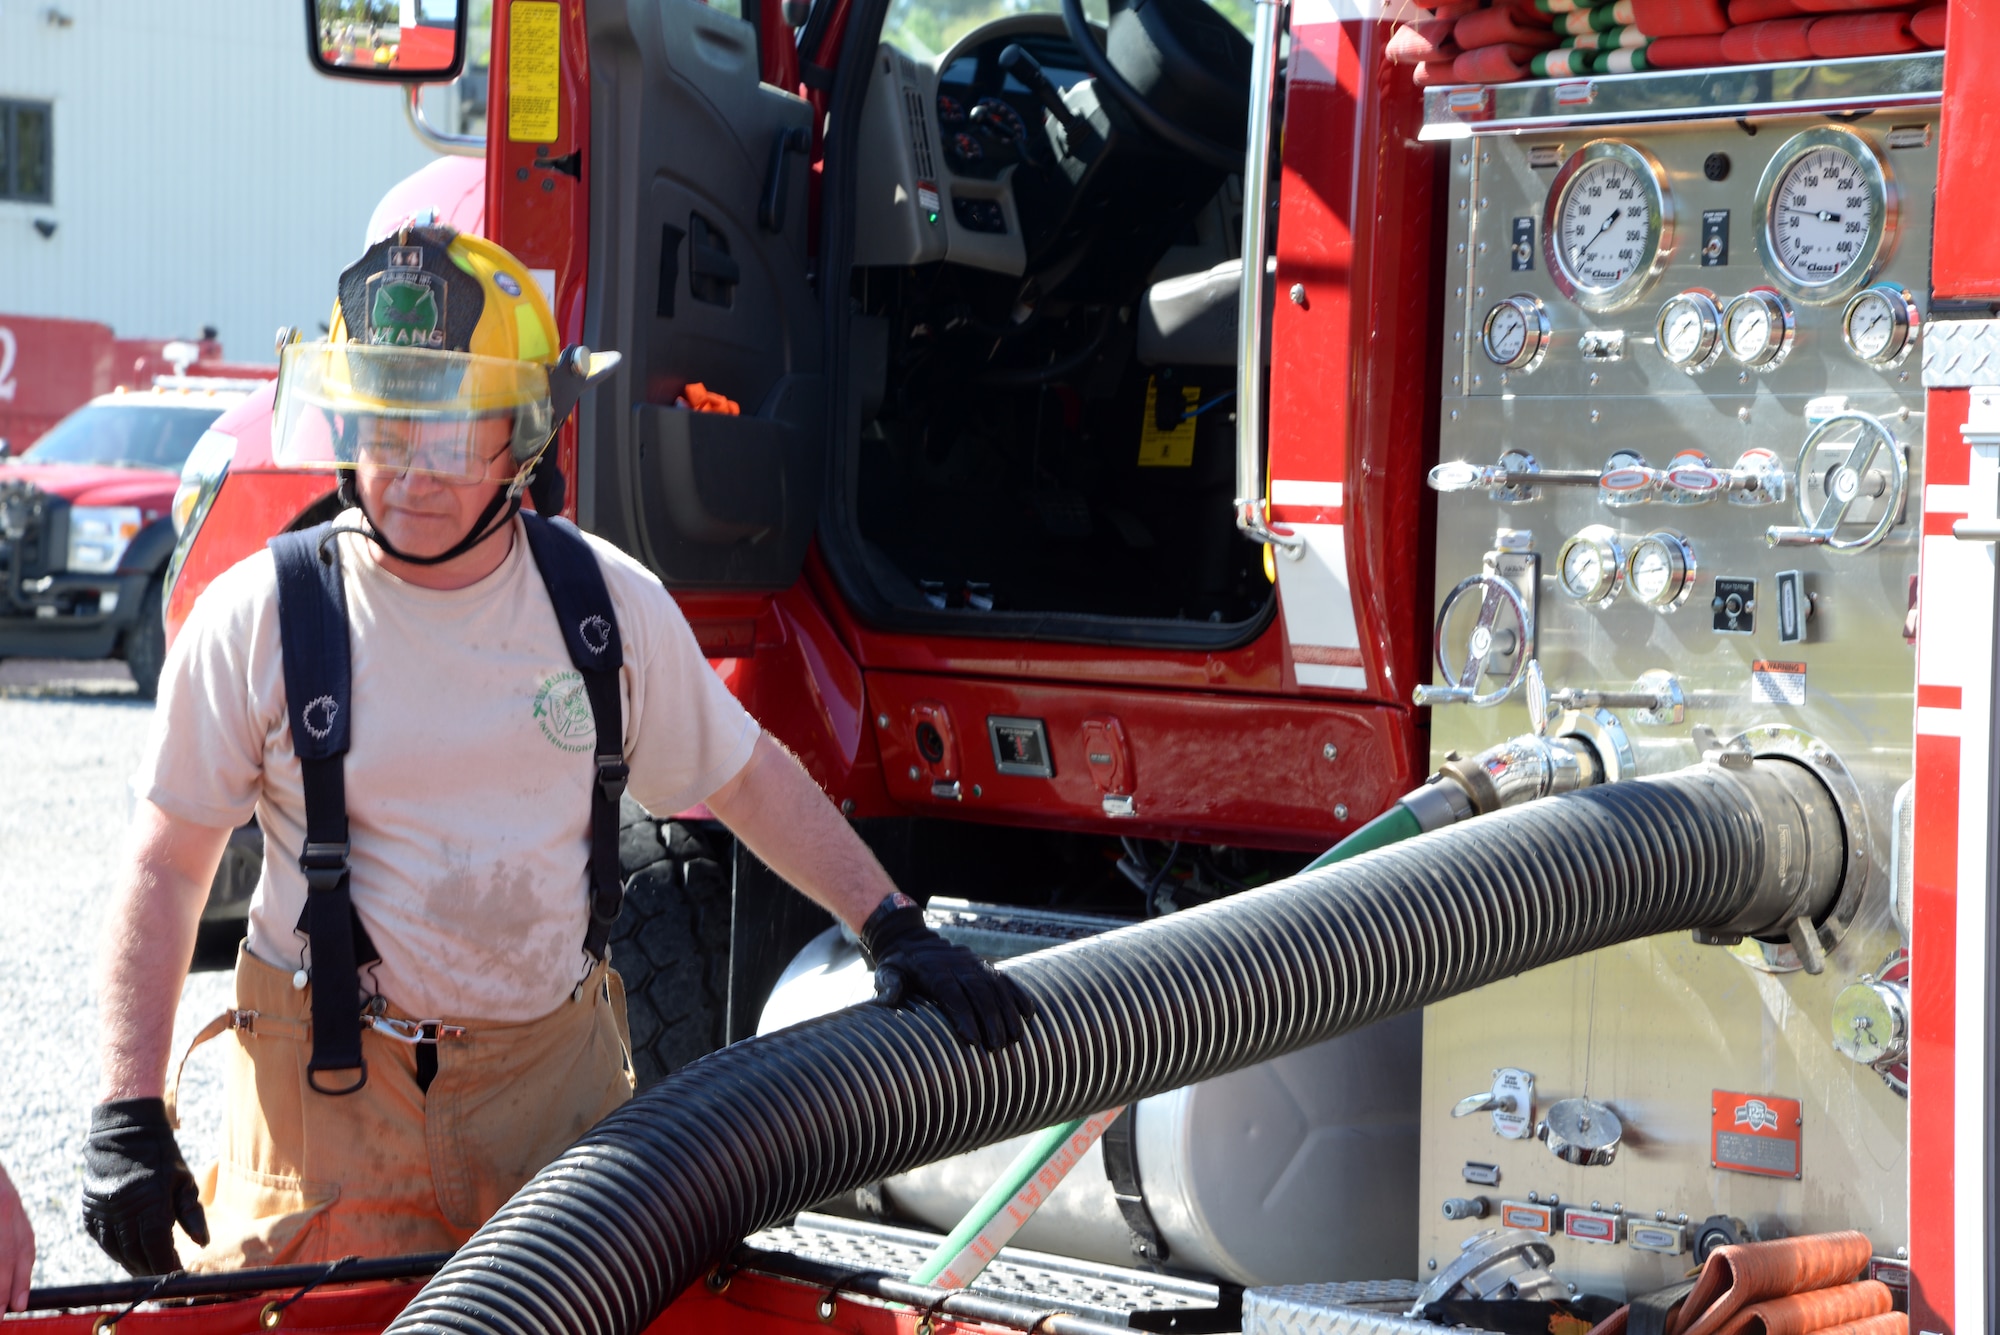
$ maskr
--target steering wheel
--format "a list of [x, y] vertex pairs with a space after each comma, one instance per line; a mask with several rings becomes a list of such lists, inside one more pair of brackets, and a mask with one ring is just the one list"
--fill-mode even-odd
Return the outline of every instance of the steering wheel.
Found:
[[[1245, 145], [1231, 146], [1175, 123], [1147, 100], [1146, 96], [1118, 71], [1105, 48], [1100, 47], [1086, 19], [1081, 0], [1062, 0], [1061, 11], [1067, 35], [1095, 79], [1153, 135], [1203, 162], [1225, 172], [1242, 172], [1246, 167]], [[1208, 44], [1184, 45], [1170, 29], [1163, 36], [1176, 49], [1171, 54], [1179, 56], [1209, 80], [1234, 83], [1232, 79], [1209, 68], [1197, 52]], [[1111, 18], [1129, 5], [1113, 0]], [[1227, 22], [1204, 4], [1200, 7], [1226, 26]], [[1110, 41], [1110, 24], [1106, 26], [1106, 43]], [[1163, 34], [1147, 33], [1158, 42]]]

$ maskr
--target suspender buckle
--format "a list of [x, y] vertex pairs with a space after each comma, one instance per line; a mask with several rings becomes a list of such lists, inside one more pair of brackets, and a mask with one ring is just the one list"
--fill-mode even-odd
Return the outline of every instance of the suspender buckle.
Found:
[[299, 863], [306, 880], [309, 895], [337, 890], [349, 873], [348, 858], [350, 846], [346, 841], [336, 844], [306, 842]]
[[629, 777], [629, 768], [622, 755], [601, 756], [596, 757], [598, 791], [603, 800], [615, 806], [619, 803], [625, 792]]

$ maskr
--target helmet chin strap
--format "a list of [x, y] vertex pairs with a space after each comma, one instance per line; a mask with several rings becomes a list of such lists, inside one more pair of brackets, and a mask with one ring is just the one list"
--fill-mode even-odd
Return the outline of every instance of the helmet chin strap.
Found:
[[417, 556], [402, 551], [388, 540], [367, 510], [351, 470], [342, 470], [338, 488], [342, 503], [360, 510], [364, 523], [357, 531], [393, 558], [417, 566], [435, 566], [451, 561], [471, 550], [508, 524], [521, 509], [521, 495], [528, 469], [523, 469], [510, 484], [495, 495], [472, 524], [466, 535], [442, 553], [430, 556]]

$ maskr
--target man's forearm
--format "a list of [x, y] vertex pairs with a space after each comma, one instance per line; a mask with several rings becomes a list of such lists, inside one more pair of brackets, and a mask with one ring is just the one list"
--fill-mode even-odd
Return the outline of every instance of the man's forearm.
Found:
[[707, 801], [708, 807], [774, 872], [857, 931], [883, 898], [897, 889], [876, 858], [796, 759], [767, 733], [760, 738], [750, 761], [740, 773]]
[[135, 817], [124, 883], [107, 919], [98, 966], [102, 1084], [99, 1101], [162, 1096], [171, 1051], [174, 1017], [190, 963], [202, 906], [229, 832], [178, 822], [143, 800]]

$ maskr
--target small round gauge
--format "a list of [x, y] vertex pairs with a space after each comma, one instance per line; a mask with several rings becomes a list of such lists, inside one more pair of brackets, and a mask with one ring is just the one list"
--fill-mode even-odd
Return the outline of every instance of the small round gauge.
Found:
[[975, 127], [986, 128], [1003, 138], [1018, 140], [1025, 136], [1025, 125], [1018, 111], [1010, 104], [998, 98], [989, 96], [978, 99], [970, 113], [970, 118]]
[[1772, 288], [1755, 288], [1732, 299], [1723, 310], [1723, 342], [1730, 356], [1743, 365], [1761, 373], [1772, 369], [1782, 362], [1791, 349], [1794, 335], [1794, 322], [1789, 303]]
[[1568, 159], [1552, 183], [1544, 214], [1544, 250], [1551, 274], [1561, 292], [1591, 312], [1617, 310], [1636, 300], [1670, 258], [1673, 245], [1673, 204], [1658, 163], [1644, 151], [1619, 141], [1601, 140], [1587, 144]]
[[1634, 543], [1628, 559], [1626, 577], [1633, 594], [1647, 605], [1661, 611], [1673, 610], [1685, 602], [1692, 588], [1695, 565], [1692, 550], [1682, 536], [1669, 530], [1655, 530]]
[[1539, 300], [1532, 295], [1518, 294], [1496, 303], [1486, 315], [1481, 328], [1481, 347], [1490, 361], [1504, 369], [1530, 372], [1540, 365], [1546, 354], [1550, 331], [1550, 323]]
[[986, 151], [977, 138], [969, 132], [959, 131], [946, 137], [945, 143], [947, 154], [957, 163], [961, 165], [977, 164], [985, 158]]
[[941, 128], [948, 132], [964, 124], [967, 115], [963, 103], [957, 98], [949, 94], [940, 93], [937, 100], [938, 116]]
[[1662, 305], [1656, 324], [1657, 345], [1662, 355], [1689, 375], [1701, 374], [1714, 364], [1721, 352], [1721, 312], [1714, 293], [1696, 287], [1672, 296]]
[[1623, 582], [1625, 554], [1614, 530], [1603, 526], [1591, 526], [1580, 531], [1564, 544], [1558, 556], [1558, 582], [1564, 593], [1576, 602], [1604, 606], [1610, 602]]
[[1903, 360], [1912, 345], [1911, 334], [1917, 323], [1914, 303], [1909, 293], [1894, 284], [1885, 283], [1866, 288], [1850, 300], [1842, 316], [1843, 338], [1851, 352], [1862, 361], [1875, 366], [1889, 366]]
[[1818, 304], [1842, 299], [1860, 288], [1879, 264], [1894, 233], [1895, 193], [1882, 163], [1859, 133], [1840, 127], [1823, 127], [1803, 132], [1785, 143], [1771, 159], [1759, 184], [1756, 206], [1763, 221], [1758, 236], [1760, 256], [1774, 284], [1793, 299]]

